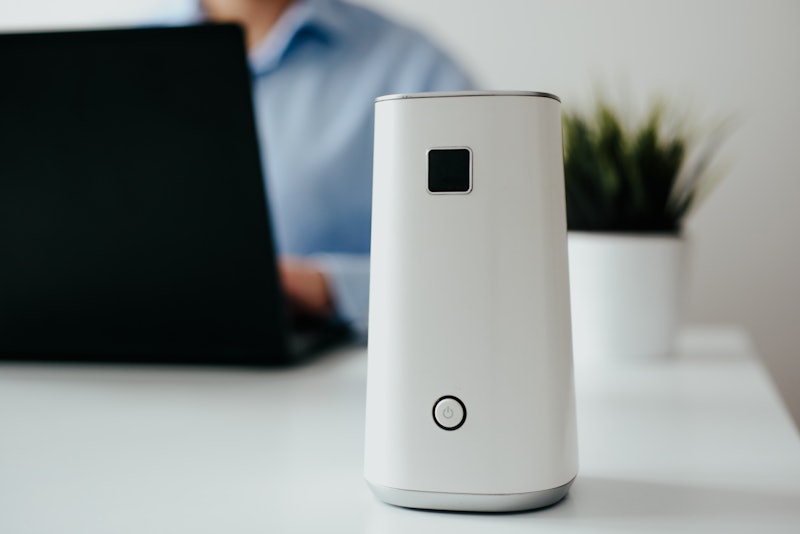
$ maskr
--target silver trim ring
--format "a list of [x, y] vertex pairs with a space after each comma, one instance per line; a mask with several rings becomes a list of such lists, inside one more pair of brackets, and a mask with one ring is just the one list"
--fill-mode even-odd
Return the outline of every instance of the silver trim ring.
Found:
[[560, 98], [552, 93], [528, 91], [453, 91], [449, 92], [432, 92], [393, 94], [380, 96], [375, 99], [375, 103], [392, 100], [399, 100], [429, 98], [476, 97], [499, 96], [511, 96], [532, 97], [549, 98], [561, 102]]

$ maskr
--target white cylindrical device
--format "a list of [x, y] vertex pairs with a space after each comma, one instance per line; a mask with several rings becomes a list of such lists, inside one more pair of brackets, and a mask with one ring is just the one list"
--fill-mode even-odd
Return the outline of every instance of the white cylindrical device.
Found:
[[389, 95], [376, 100], [367, 399], [365, 441], [365, 478], [375, 494], [388, 503], [415, 508], [474, 511], [513, 511], [551, 505], [565, 496], [578, 470], [572, 358], [560, 102], [554, 95], [529, 92], [460, 92]]

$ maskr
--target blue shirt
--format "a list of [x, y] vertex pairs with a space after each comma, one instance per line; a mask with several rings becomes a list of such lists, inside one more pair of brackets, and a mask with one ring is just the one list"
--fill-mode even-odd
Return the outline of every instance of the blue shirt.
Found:
[[278, 253], [307, 258], [315, 262], [328, 279], [337, 315], [361, 335], [367, 334], [374, 99], [384, 94], [468, 89], [473, 86], [460, 68], [421, 34], [392, 22], [369, 10], [336, 0], [303, 0], [292, 4], [263, 41], [251, 51], [256, 117], [265, 169], [266, 186]]

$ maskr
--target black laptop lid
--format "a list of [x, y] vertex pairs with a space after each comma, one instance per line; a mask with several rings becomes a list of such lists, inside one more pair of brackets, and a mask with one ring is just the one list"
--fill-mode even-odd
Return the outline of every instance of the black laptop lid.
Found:
[[246, 363], [274, 362], [284, 357], [283, 319], [251, 101], [250, 80], [241, 30], [233, 25], [201, 27], [0, 35], [0, 356], [7, 358], [104, 359]]

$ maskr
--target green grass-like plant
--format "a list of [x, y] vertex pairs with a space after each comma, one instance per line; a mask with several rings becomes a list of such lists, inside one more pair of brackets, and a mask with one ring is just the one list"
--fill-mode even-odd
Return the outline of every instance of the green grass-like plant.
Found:
[[693, 158], [688, 157], [693, 140], [685, 127], [675, 127], [669, 133], [664, 116], [666, 108], [662, 103], [654, 104], [643, 122], [632, 128], [626, 128], [618, 112], [601, 100], [590, 114], [565, 113], [563, 117], [565, 179], [568, 229], [579, 231], [630, 233], [680, 234], [684, 218], [715, 182], [709, 167], [721, 139], [719, 128], [707, 138]]

